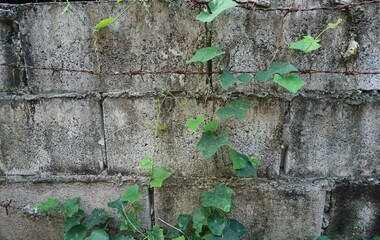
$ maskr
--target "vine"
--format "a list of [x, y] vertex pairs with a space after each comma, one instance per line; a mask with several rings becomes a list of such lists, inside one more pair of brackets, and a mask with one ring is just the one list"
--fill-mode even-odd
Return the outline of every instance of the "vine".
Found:
[[[139, 191], [139, 186], [135, 184], [126, 188], [123, 194], [116, 200], [108, 203], [109, 207], [115, 209], [117, 215], [120, 219], [118, 226], [108, 217], [104, 209], [94, 209], [90, 217], [86, 218], [84, 211], [79, 206], [79, 198], [70, 199], [62, 203], [57, 199], [51, 198], [43, 203], [34, 206], [41, 215], [57, 213], [64, 217], [65, 240], [72, 239], [77, 240], [116, 240], [137, 239], [160, 240], [168, 239], [179, 240], [197, 240], [238, 239], [246, 233], [247, 229], [239, 221], [227, 217], [226, 214], [232, 211], [234, 207], [232, 199], [234, 190], [223, 184], [217, 184], [213, 190], [203, 193], [201, 205], [196, 207], [191, 214], [182, 214], [178, 216], [176, 224], [172, 225], [159, 218], [161, 222], [170, 228], [165, 229], [156, 225], [150, 230], [143, 230], [137, 215], [144, 209], [138, 202], [143, 198]], [[230, 165], [238, 177], [257, 177], [256, 166], [260, 165], [260, 161], [254, 156], [248, 156], [232, 148], [230, 144], [228, 131], [221, 129], [220, 124], [229, 120], [244, 121], [251, 104], [245, 99], [236, 99], [228, 105], [217, 109], [215, 113], [217, 119], [208, 119], [205, 115], [189, 116], [184, 125], [191, 133], [200, 132], [201, 137], [195, 147], [205, 160], [209, 160], [223, 147], [227, 146]], [[248, 85], [253, 79], [263, 82], [273, 81], [292, 93], [296, 93], [307, 83], [298, 75], [299, 69], [290, 62], [273, 62], [274, 58], [266, 70], [258, 71], [255, 75], [247, 74], [234, 75], [229, 71], [227, 66], [222, 67], [218, 78], [221, 86], [225, 91], [238, 84]], [[161, 121], [161, 110], [166, 98], [173, 98], [180, 108], [188, 113], [186, 107], [187, 100], [181, 100], [174, 96], [170, 91], [165, 89], [165, 97], [156, 101], [157, 107], [156, 118], [151, 156], [145, 156], [139, 164], [139, 168], [149, 170], [150, 176], [149, 188], [161, 187], [164, 181], [172, 174], [161, 166], [156, 167], [154, 162], [158, 135], [167, 128]], [[231, 0], [211, 0], [205, 7], [196, 19], [207, 24], [211, 23], [219, 14], [239, 4]], [[336, 28], [343, 21], [339, 19], [334, 23], [329, 23], [325, 29], [314, 38], [310, 36], [305, 36], [300, 40], [292, 43], [288, 48], [308, 53], [313, 52], [321, 47], [320, 42], [322, 37], [328, 30]], [[205, 63], [226, 54], [215, 45], [199, 49], [186, 63], [188, 64]], [[138, 0], [131, 0], [128, 6], [123, 9], [117, 16], [104, 19], [98, 22], [92, 29], [94, 33], [108, 27], [115, 22], [138, 2]], [[75, 13], [68, 3], [64, 9]], [[165, 0], [167, 4], [173, 0]], [[142, 1], [144, 5], [147, 1]], [[118, 3], [123, 1], [117, 0]]]

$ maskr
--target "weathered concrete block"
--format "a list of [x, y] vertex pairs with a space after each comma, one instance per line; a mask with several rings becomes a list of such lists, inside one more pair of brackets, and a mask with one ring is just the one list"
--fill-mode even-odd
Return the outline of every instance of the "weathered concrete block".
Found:
[[331, 200], [332, 200], [329, 212], [329, 223], [326, 234], [334, 239], [371, 239], [376, 236], [380, 236], [380, 185], [353, 185], [343, 184], [336, 187], [331, 194]]
[[[102, 183], [57, 183], [41, 184], [22, 183], [0, 184], [0, 203], [6, 205], [10, 203], [8, 207], [0, 207], [0, 239], [8, 240], [17, 239], [44, 240], [59, 239], [63, 239], [63, 219], [60, 217], [40, 217], [28, 214], [24, 209], [27, 205], [32, 206], [37, 203], [43, 202], [50, 198], [58, 198], [61, 202], [76, 197], [80, 197], [80, 206], [89, 216], [94, 208], [104, 208], [111, 217], [117, 217], [113, 209], [107, 207], [107, 203], [117, 199], [122, 195], [126, 185], [131, 185], [134, 183], [128, 183], [122, 186], [118, 186], [112, 183]], [[146, 187], [141, 187], [139, 193], [144, 196], [140, 202], [145, 210], [138, 216], [144, 228], [150, 228], [150, 217], [148, 192]]]
[[[20, 22], [27, 63], [32, 66], [55, 67], [56, 71], [46, 69], [42, 70], [28, 69], [29, 86], [40, 92], [51, 91], [121, 91], [125, 90], [136, 91], [152, 91], [156, 85], [160, 87], [168, 87], [163, 83], [172, 81], [169, 87], [184, 91], [194, 89], [204, 82], [204, 78], [193, 78], [189, 76], [185, 76], [184, 71], [204, 71], [202, 65], [190, 66], [185, 63], [204, 42], [204, 25], [194, 19], [184, 10], [176, 5], [169, 5], [156, 1], [152, 1], [147, 8], [141, 4], [137, 4], [129, 10], [125, 16], [108, 28], [94, 34], [90, 27], [94, 26], [102, 19], [118, 15], [127, 5], [113, 2], [71, 4], [79, 16], [70, 13], [60, 14], [64, 8], [63, 4], [30, 5], [23, 7], [22, 18]], [[59, 68], [68, 69], [85, 70], [85, 72], [60, 71]], [[84, 25], [79, 21], [78, 17], [88, 22], [89, 26]], [[46, 18], [52, 19], [49, 21], [40, 21]], [[103, 74], [97, 74], [100, 69]]]
[[[276, 182], [252, 181], [239, 180], [238, 182], [231, 182], [234, 190], [234, 201], [236, 208], [231, 212], [230, 216], [243, 223], [247, 228], [248, 233], [244, 237], [245, 240], [262, 239], [264, 236], [274, 240], [279, 239], [315, 239], [320, 235], [322, 224], [322, 219], [325, 200], [325, 193], [321, 187], [316, 185], [310, 184]], [[161, 219], [167, 222], [174, 224], [177, 216], [183, 213], [191, 214], [194, 207], [201, 204], [201, 193], [209, 190], [213, 188], [213, 184], [205, 185], [193, 185], [190, 181], [188, 185], [169, 186], [155, 191], [155, 207], [156, 219]]]
[[291, 175], [298, 176], [371, 176], [379, 174], [380, 168], [380, 158], [379, 160], [380, 148], [378, 144], [380, 140], [380, 123], [378, 120], [380, 116], [379, 112], [380, 106], [378, 97], [374, 96], [372, 99], [368, 99], [361, 103], [351, 99], [352, 102], [336, 99], [313, 99], [297, 98], [291, 103], [290, 120], [290, 140], [288, 162], [286, 171]]
[[102, 156], [101, 147], [98, 143], [100, 136], [100, 108], [96, 99], [92, 98], [85, 99], [65, 98], [55, 98], [57, 99], [23, 100], [0, 100], [0, 166], [3, 173], [10, 175], [31, 175], [39, 173], [66, 174], [93, 174], [99, 171], [102, 161]]
[[[376, 75], [365, 74], [352, 76], [343, 74], [350, 71], [365, 72], [377, 72], [378, 66], [378, 57], [380, 49], [374, 38], [380, 34], [377, 28], [377, 21], [361, 21], [357, 26], [353, 26], [345, 12], [338, 10], [290, 11], [284, 18], [285, 11], [272, 11], [266, 12], [258, 10], [250, 11], [240, 8], [236, 8], [227, 11], [219, 16], [215, 21], [215, 27], [214, 31], [218, 33], [213, 35], [213, 44], [218, 46], [225, 52], [224, 62], [228, 68], [232, 67], [232, 71], [243, 72], [253, 72], [266, 69], [272, 61], [290, 61], [299, 68], [305, 70], [312, 69], [324, 73], [313, 73], [310, 80], [308, 74], [303, 78], [309, 83], [302, 89], [309, 90], [340, 91], [360, 89], [371, 90], [380, 88]], [[328, 31], [321, 39], [322, 48], [311, 54], [304, 54], [298, 51], [288, 49], [289, 44], [299, 40], [306, 35], [311, 35], [315, 37], [326, 27], [329, 22], [334, 22], [341, 17], [345, 22], [335, 29]], [[324, 1], [271, 1], [271, 7], [288, 8], [300, 8], [304, 9], [331, 6]], [[355, 31], [357, 35], [355, 38], [359, 44], [359, 55], [346, 63], [342, 59]], [[379, 19], [379, 10], [369, 3], [364, 9], [367, 19]], [[245, 89], [273, 89], [271, 84], [264, 85], [259, 82], [255, 82]], [[214, 64], [215, 70], [219, 70], [220, 66]], [[336, 71], [341, 73], [330, 73]], [[368, 30], [371, 34], [366, 34]]]
[[[196, 149], [196, 145], [202, 135], [198, 132], [192, 135], [184, 126], [187, 118], [203, 114], [209, 119], [214, 111], [225, 104], [218, 100], [209, 100], [206, 104], [203, 99], [196, 100], [190, 99], [185, 111], [181, 110], [178, 105], [173, 99], [166, 99], [161, 109], [161, 123], [167, 126], [166, 130], [158, 134], [155, 157], [156, 163], [165, 166], [177, 176], [230, 176], [234, 174], [229, 166], [224, 165], [229, 163], [227, 151], [221, 151], [212, 159], [207, 161], [203, 160], [201, 154]], [[157, 106], [154, 99], [124, 98], [108, 98], [104, 100], [105, 123], [107, 142], [107, 157], [109, 169], [114, 172], [141, 172], [136, 168], [144, 156], [151, 156], [153, 147], [154, 131], [156, 123]], [[266, 99], [254, 98], [249, 100], [252, 106], [247, 115], [247, 119], [241, 123], [232, 120], [229, 128], [231, 145], [237, 150], [247, 155], [254, 155], [262, 161], [262, 166], [259, 167], [259, 174], [268, 175], [278, 175], [280, 162], [282, 138], [282, 128], [287, 104], [277, 99]]]

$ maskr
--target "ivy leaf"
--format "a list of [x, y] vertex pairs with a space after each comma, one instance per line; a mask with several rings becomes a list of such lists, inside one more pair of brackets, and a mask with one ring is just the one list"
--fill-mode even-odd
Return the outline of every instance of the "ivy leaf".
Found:
[[173, 238], [173, 240], [185, 240], [185, 237], [184, 236], [180, 236], [176, 238]]
[[71, 217], [67, 217], [64, 221], [64, 226], [65, 232], [69, 231], [71, 228], [77, 225], [80, 225], [85, 216], [85, 212], [83, 210], [79, 209], [79, 210], [75, 215]]
[[125, 189], [124, 194], [120, 197], [120, 201], [133, 203], [141, 199], [142, 196], [138, 193], [138, 190], [139, 188], [137, 184], [133, 184], [135, 185], [130, 186]]
[[164, 238], [163, 229], [157, 226], [154, 226], [152, 231], [148, 232], [148, 240], [164, 240]]
[[192, 215], [193, 227], [195, 230], [196, 234], [198, 234], [202, 231], [202, 227], [207, 224], [207, 220], [210, 215], [212, 214], [210, 208], [204, 207], [199, 207], [195, 208], [193, 213]]
[[252, 176], [253, 177], [257, 177], [257, 173], [255, 169], [251, 164], [252, 163], [248, 162], [245, 167], [246, 168], [236, 170], [236, 175], [239, 177], [248, 177]]
[[244, 84], [246, 85], [249, 84], [249, 83], [252, 79], [252, 75], [250, 74], [242, 74], [236, 77], [236, 79], [240, 81]]
[[101, 20], [98, 24], [95, 24], [97, 25], [93, 28], [94, 30], [95, 31], [100, 31], [100, 30], [105, 28], [112, 24], [115, 20], [116, 22], [116, 18], [108, 18], [106, 19]]
[[177, 224], [178, 228], [184, 232], [186, 232], [188, 225], [190, 222], [192, 218], [192, 216], [187, 214], [182, 214], [177, 217]]
[[73, 227], [65, 233], [64, 238], [64, 240], [83, 240], [86, 236], [87, 232], [88, 228], [87, 230], [86, 226], [80, 224]]
[[136, 240], [134, 237], [130, 236], [125, 236], [120, 234], [116, 234], [116, 235], [111, 236], [110, 240]]
[[85, 238], [85, 240], [109, 240], [109, 236], [107, 232], [102, 229], [96, 229], [94, 230], [93, 230], [90, 236]]
[[211, 132], [213, 133], [217, 131], [218, 127], [218, 121], [216, 120], [212, 120], [206, 124], [203, 129], [203, 132]]
[[290, 47], [288, 48], [293, 49], [300, 50], [306, 53], [307, 53], [311, 52], [320, 48], [321, 46], [318, 42], [320, 41], [315, 39], [311, 36], [304, 36], [304, 39], [300, 40], [296, 42], [291, 43]]
[[152, 170], [150, 185], [150, 187], [161, 187], [164, 180], [168, 178], [171, 174], [171, 173], [167, 171], [164, 167], [154, 167]]
[[225, 69], [224, 69], [222, 73], [219, 77], [220, 83], [223, 88], [223, 89], [227, 90], [229, 86], [230, 86], [237, 82], [237, 80], [232, 74], [232, 73]]
[[203, 158], [206, 160], [210, 159], [217, 151], [220, 147], [224, 146], [229, 144], [229, 136], [228, 132], [224, 131], [222, 132], [221, 132], [219, 136], [215, 136], [213, 133], [209, 132], [204, 132], [200, 140], [197, 144], [197, 149], [202, 152]]
[[114, 201], [112, 201], [107, 203], [108, 207], [116, 209], [116, 212], [119, 217], [122, 217], [123, 215], [123, 209], [124, 203], [118, 199]]
[[44, 203], [36, 205], [35, 207], [36, 207], [38, 212], [40, 213], [44, 213], [55, 207], [59, 205], [59, 200], [55, 198], [48, 198]]
[[87, 228], [90, 229], [95, 226], [100, 224], [105, 217], [106, 217], [106, 213], [104, 209], [95, 208], [92, 212], [91, 214], [91, 218], [86, 224]]
[[151, 159], [150, 157], [146, 156], [141, 160], [141, 161], [139, 165], [140, 170], [141, 169], [145, 169], [150, 168], [152, 167], [154, 163]]
[[220, 215], [220, 214], [216, 212], [210, 216], [207, 221], [207, 225], [210, 229], [213, 234], [219, 236], [221, 236], [222, 235], [224, 230], [227, 225], [227, 219], [221, 216]]
[[218, 184], [212, 192], [204, 192], [202, 195], [202, 206], [207, 207], [214, 207], [219, 209], [225, 212], [229, 212], [231, 210], [232, 206], [232, 198], [233, 190], [230, 188], [222, 184]]
[[241, 121], [245, 119], [246, 115], [246, 113], [251, 106], [250, 103], [243, 99], [238, 99], [240, 100], [236, 100], [232, 105], [233, 106], [219, 108], [216, 112], [216, 113], [221, 120], [223, 121], [231, 117], [235, 117], [237, 120]]
[[205, 116], [204, 115], [200, 115], [196, 118], [198, 119], [191, 118], [187, 119], [186, 124], [185, 122], [185, 127], [187, 127], [190, 132], [194, 133], [203, 122], [205, 118]]
[[138, 228], [139, 228], [141, 224], [140, 223], [138, 219], [132, 214], [132, 213], [128, 212], [124, 215], [123, 216], [125, 220], [121, 223], [120, 227], [120, 231], [126, 231], [128, 230], [134, 232], [138, 231], [135, 229]]
[[254, 166], [259, 166], [261, 163], [261, 161], [254, 157], [251, 157], [249, 160], [250, 163]]
[[274, 74], [285, 74], [289, 73], [293, 71], [298, 71], [298, 70], [295, 66], [290, 63], [286, 62], [275, 62], [271, 63], [268, 70], [266, 71], [258, 71], [255, 75], [255, 79], [259, 80], [260, 81], [268, 81], [272, 79]]
[[195, 62], [201, 62], [203, 63], [208, 61], [216, 57], [224, 54], [226, 52], [221, 52], [218, 47], [214, 46], [210, 46], [212, 47], [208, 47], [202, 48], [198, 50], [197, 51], [191, 59], [186, 62], [187, 64]]
[[71, 199], [67, 200], [62, 204], [61, 208], [61, 212], [67, 216], [67, 217], [71, 217], [78, 212], [79, 208], [79, 202], [78, 204], [79, 198], [80, 197], [78, 197]]
[[229, 154], [230, 158], [231, 158], [234, 170], [244, 169], [246, 166], [248, 161], [248, 157], [235, 151], [234, 149], [230, 149]]
[[279, 74], [275, 74], [274, 81], [276, 83], [280, 85], [289, 91], [293, 93], [295, 93], [300, 89], [307, 83], [303, 80], [297, 75], [293, 74], [286, 77], [283, 77], [283, 76]]
[[207, 12], [202, 12], [195, 18], [198, 20], [204, 22], [211, 22], [217, 16], [222, 12], [230, 8], [237, 6], [237, 3], [231, 0], [212, 0], [212, 1], [208, 3], [208, 5], [211, 11], [211, 13]]

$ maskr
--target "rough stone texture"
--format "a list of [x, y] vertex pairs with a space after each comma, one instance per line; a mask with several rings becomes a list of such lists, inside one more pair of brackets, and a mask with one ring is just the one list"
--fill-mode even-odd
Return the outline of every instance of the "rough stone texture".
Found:
[[293, 176], [338, 176], [342, 177], [355, 176], [375, 176], [379, 174], [380, 168], [379, 160], [380, 148], [378, 144], [380, 140], [380, 123], [378, 120], [380, 117], [380, 103], [378, 97], [374, 96], [372, 100], [368, 100], [368, 102], [346, 102], [342, 100], [332, 99], [313, 99], [297, 98], [291, 103], [290, 122], [290, 140], [287, 172]]
[[[203, 160], [200, 152], [196, 151], [196, 145], [200, 138], [200, 133], [191, 134], [184, 126], [187, 118], [203, 114], [210, 120], [209, 113], [224, 105], [220, 100], [208, 100], [206, 105], [203, 99], [196, 100], [190, 99], [184, 112], [173, 99], [166, 99], [163, 104], [161, 114], [161, 122], [168, 128], [158, 134], [155, 161], [167, 167], [170, 171], [179, 176], [230, 176], [232, 173], [229, 166], [223, 166], [230, 162], [227, 160], [228, 152], [217, 153], [213, 159], [207, 161]], [[107, 98], [104, 103], [107, 142], [108, 164], [109, 170], [113, 172], [137, 172], [137, 166], [144, 156], [151, 156], [156, 120], [157, 105], [154, 99], [126, 98]], [[263, 162], [258, 170], [260, 174], [273, 176], [279, 174], [281, 153], [282, 135], [282, 129], [287, 103], [276, 99], [266, 99], [255, 98], [248, 99], [253, 107], [248, 113], [245, 121], [239, 122], [232, 120], [229, 128], [231, 145], [237, 150], [247, 155], [258, 157]]]
[[99, 171], [102, 160], [101, 146], [97, 143], [100, 140], [99, 125], [100, 114], [97, 99], [92, 98], [84, 99], [74, 99], [56, 98], [58, 99], [22, 100], [0, 100], [0, 169], [4, 174], [13, 175], [31, 175], [40, 173], [67, 174], [73, 173], [78, 174], [92, 174]]
[[[80, 16], [70, 13], [60, 15], [64, 8], [63, 4], [30, 5], [23, 8], [20, 24], [23, 43], [27, 46], [25, 55], [27, 64], [33, 66], [61, 68], [88, 71], [86, 72], [54, 71], [47, 69], [28, 69], [28, 76], [29, 86], [35, 91], [45, 92], [50, 91], [60, 92], [65, 91], [85, 92], [90, 91], [152, 91], [156, 88], [169, 88], [176, 91], [183, 90], [188, 91], [203, 88], [205, 81], [201, 75], [172, 74], [179, 71], [203, 71], [203, 65], [189, 66], [185, 64], [186, 60], [191, 57], [194, 51], [204, 44], [204, 26], [194, 20], [190, 21], [181, 21], [188, 12], [174, 5], [168, 6], [155, 0], [147, 7], [135, 6], [124, 16], [108, 28], [93, 35], [92, 30], [78, 20], [78, 17], [87, 21], [90, 26], [94, 26], [103, 17], [115, 16], [125, 8], [126, 4], [101, 3], [72, 4]], [[147, 72], [158, 72], [158, 74], [150, 75], [129, 75], [125, 73], [138, 71]], [[43, 17], [52, 20], [40, 22]], [[104, 74], [96, 74], [100, 68]]]
[[[102, 19], [115, 16], [129, 3], [117, 4], [113, 1], [71, 3], [78, 15], [69, 11], [62, 15], [65, 3], [52, 3], [0, 6], [0, 203], [10, 198], [15, 200], [16, 207], [46, 199], [50, 193], [61, 199], [81, 195], [86, 211], [120, 195], [122, 189], [109, 184], [113, 178], [116, 184], [133, 179], [144, 179], [145, 223], [149, 228], [153, 202], [149, 207], [146, 178], [148, 171], [136, 169], [142, 157], [151, 155], [157, 109], [156, 100], [165, 98], [161, 111], [161, 122], [169, 128], [158, 134], [155, 155], [155, 164], [164, 166], [173, 173], [162, 189], [155, 189], [149, 200], [155, 201], [156, 223], [162, 224], [159, 219], [172, 222], [178, 213], [191, 211], [200, 200], [201, 192], [212, 188], [219, 181], [234, 187], [237, 210], [232, 214], [249, 228], [247, 239], [314, 239], [323, 232], [338, 240], [373, 236], [379, 233], [379, 183], [366, 185], [355, 180], [363, 178], [377, 180], [380, 173], [379, 76], [379, 39], [380, 4], [354, 0], [346, 11], [330, 9], [339, 1], [317, 0], [270, 0], [271, 8], [281, 8], [275, 11], [250, 10], [240, 7], [223, 12], [209, 27], [194, 19], [203, 7], [190, 0], [182, 0], [170, 5], [153, 0], [147, 6], [135, 5], [113, 25], [93, 35], [92, 30], [77, 18], [86, 19], [91, 27]], [[231, 146], [244, 154], [257, 157], [263, 163], [257, 169], [260, 180], [249, 179], [237, 180], [229, 164], [227, 146], [207, 162], [195, 148], [201, 133], [192, 134], [183, 127], [187, 118], [205, 114], [208, 120], [215, 116], [215, 111], [238, 97], [245, 97], [252, 105], [244, 122], [230, 120], [220, 128], [230, 130]], [[267, 68], [271, 61], [292, 61], [297, 67], [325, 72], [301, 75], [308, 83], [298, 95], [290, 94], [276, 84], [253, 81], [248, 87], [241, 85], [226, 92], [220, 86], [217, 73], [223, 64], [234, 72], [253, 72]], [[29, 220], [18, 208], [9, 209], [9, 215], [0, 207], [0, 239], [62, 239], [62, 221], [53, 217], [50, 224], [46, 219]], [[322, 48], [314, 53], [305, 55], [287, 48], [289, 44], [308, 34], [315, 36], [330, 22], [335, 22], [340, 16], [345, 23], [326, 33], [321, 40]], [[210, 45], [210, 41], [227, 53], [212, 64], [186, 63], [197, 49]], [[344, 64], [342, 59], [352, 39], [359, 44], [358, 54]], [[188, 99], [187, 111], [182, 111], [171, 97], [163, 93], [168, 89], [179, 99]], [[322, 8], [314, 11], [294, 11], [298, 9]], [[369, 73], [355, 75], [352, 71]], [[355, 181], [345, 183], [346, 177]]]
[[327, 229], [327, 235], [331, 236], [334, 239], [357, 239], [355, 238], [364, 239], [362, 238], [371, 239], [376, 236], [380, 236], [380, 185], [353, 185], [343, 184], [336, 187], [331, 193], [332, 199], [330, 213], [330, 223]]
[[[266, 69], [272, 60], [277, 61], [291, 61], [301, 69], [312, 69], [320, 71], [334, 71], [345, 72], [346, 70], [364, 72], [376, 72], [378, 68], [378, 57], [380, 49], [375, 40], [378, 34], [379, 6], [370, 4], [362, 6], [366, 19], [356, 24], [351, 23], [350, 19], [345, 12], [337, 10], [325, 10], [290, 12], [283, 18], [286, 11], [278, 12], [265, 12], [258, 10], [253, 13], [244, 9], [232, 9], [223, 14], [216, 19], [213, 31], [217, 32], [213, 38], [213, 44], [218, 45], [225, 52], [224, 61], [228, 67], [232, 67], [233, 71], [253, 72]], [[342, 91], [360, 89], [371, 90], [380, 88], [377, 75], [365, 75], [347, 76], [339, 74], [320, 73], [302, 77], [309, 83], [302, 90]], [[321, 41], [322, 47], [317, 51], [311, 54], [305, 54], [286, 48], [293, 42], [300, 40], [306, 35], [311, 35], [315, 37], [324, 29], [329, 22], [335, 22], [340, 17], [345, 22], [337, 28], [324, 34]], [[296, 7], [304, 9], [327, 6], [320, 1], [272, 1], [271, 7], [277, 6], [281, 8]], [[341, 60], [354, 33], [357, 33], [355, 38], [360, 44], [358, 57], [346, 63]], [[248, 88], [254, 90], [260, 89], [267, 90], [273, 88], [272, 84], [264, 84], [254, 81]], [[214, 65], [219, 70], [220, 66]]]
[[[5, 204], [12, 200], [8, 209], [8, 215], [4, 207], [0, 207], [0, 239], [5, 240], [21, 239], [40, 240], [63, 239], [63, 219], [59, 216], [46, 218], [28, 214], [25, 207], [32, 206], [37, 203], [44, 202], [48, 198], [57, 198], [62, 201], [76, 197], [80, 197], [80, 207], [84, 209], [88, 214], [95, 208], [103, 208], [108, 212], [109, 216], [116, 217], [113, 209], [107, 207], [108, 202], [118, 199], [123, 192], [126, 185], [134, 184], [130, 182], [122, 186], [111, 183], [68, 183], [64, 184], [54, 183], [45, 184], [41, 183], [31, 184], [33, 183], [17, 184], [0, 184], [0, 203]], [[148, 192], [146, 187], [142, 187], [139, 192], [144, 196], [140, 202], [145, 210], [140, 216], [143, 226], [150, 227], [150, 218]]]
[[[237, 207], [230, 216], [242, 222], [248, 228], [248, 234], [244, 235], [244, 239], [260, 239], [264, 236], [274, 240], [279, 239], [314, 239], [321, 234], [323, 208], [325, 203], [325, 193], [321, 186], [311, 184], [307, 184], [276, 182], [258, 182], [248, 179], [239, 181], [238, 184], [233, 186], [235, 192], [234, 197], [234, 202]], [[182, 185], [178, 186], [172, 186], [157, 190], [155, 193], [155, 209], [156, 217], [171, 223], [175, 223], [175, 216], [181, 213], [192, 213], [193, 206], [201, 204], [201, 192], [211, 190], [215, 185], [203, 186], [205, 185]]]

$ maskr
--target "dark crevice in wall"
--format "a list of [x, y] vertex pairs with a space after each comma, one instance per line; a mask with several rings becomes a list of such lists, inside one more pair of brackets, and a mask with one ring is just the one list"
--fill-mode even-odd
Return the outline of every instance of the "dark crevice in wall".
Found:
[[330, 214], [333, 202], [332, 193], [332, 191], [327, 191], [326, 194], [325, 201], [324, 212], [322, 217], [322, 223], [321, 236], [325, 235], [326, 231], [327, 233], [327, 229], [329, 226], [329, 222]]
[[100, 94], [99, 106], [100, 116], [100, 138], [99, 143], [102, 147], [102, 162], [100, 163], [100, 167], [101, 171], [106, 170], [108, 166], [107, 155], [107, 149], [106, 138], [105, 129], [104, 110], [104, 98], [101, 92]]
[[279, 174], [286, 174], [288, 173], [289, 165], [288, 161], [289, 155], [289, 145], [291, 141], [290, 126], [290, 121], [291, 115], [290, 117], [291, 109], [291, 100], [288, 104], [287, 108], [284, 115], [284, 123], [282, 131], [282, 137], [280, 165]]
[[155, 221], [154, 198], [154, 188], [149, 188], [148, 186], [148, 195], [149, 199], [150, 213], [151, 227], [153, 230], [153, 225], [154, 227], [156, 221]]
[[[212, 66], [212, 60], [210, 60], [206, 62], [206, 71], [207, 73], [206, 86], [207, 84], [212, 92], [213, 87], [212, 74], [213, 71]], [[206, 47], [211, 47], [212, 45], [212, 31], [209, 26], [208, 23], [205, 23], [206, 39]]]

